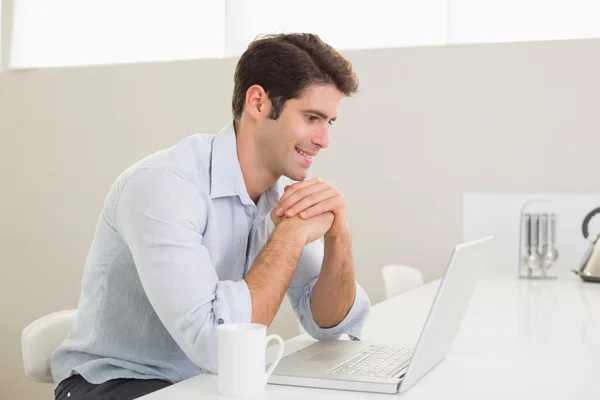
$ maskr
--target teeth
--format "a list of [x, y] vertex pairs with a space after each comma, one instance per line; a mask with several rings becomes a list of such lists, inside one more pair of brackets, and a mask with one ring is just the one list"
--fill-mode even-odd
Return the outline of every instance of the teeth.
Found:
[[307, 154], [301, 150], [297, 148], [296, 147], [296, 151], [300, 154], [309, 159], [313, 159], [311, 158], [313, 157]]

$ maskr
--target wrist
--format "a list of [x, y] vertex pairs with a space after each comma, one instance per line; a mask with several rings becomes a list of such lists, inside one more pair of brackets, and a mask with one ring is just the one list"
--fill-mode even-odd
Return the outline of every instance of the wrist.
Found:
[[334, 235], [325, 234], [324, 239], [326, 244], [337, 245], [351, 245], [352, 241], [352, 235], [350, 230], [348, 229], [345, 230]]
[[308, 237], [297, 230], [291, 228], [285, 221], [281, 221], [280, 223], [276, 225], [275, 229], [272, 235], [271, 240], [275, 240], [288, 243], [291, 245], [304, 247], [308, 242]]

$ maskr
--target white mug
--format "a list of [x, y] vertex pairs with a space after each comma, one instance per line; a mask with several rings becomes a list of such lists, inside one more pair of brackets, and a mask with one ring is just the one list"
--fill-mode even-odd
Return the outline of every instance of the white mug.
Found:
[[[262, 394], [269, 378], [282, 357], [284, 349], [284, 340], [278, 335], [266, 335], [266, 326], [260, 324], [243, 323], [239, 324], [224, 324], [218, 326], [218, 369], [219, 391], [225, 396], [252, 397]], [[279, 342], [277, 357], [266, 372], [266, 349], [268, 342], [273, 339]]]

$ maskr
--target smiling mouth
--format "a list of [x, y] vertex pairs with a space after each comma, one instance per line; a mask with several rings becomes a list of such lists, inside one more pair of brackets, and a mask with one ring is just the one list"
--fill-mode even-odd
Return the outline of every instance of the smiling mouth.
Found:
[[310, 160], [314, 159], [313, 158], [313, 156], [308, 154], [300, 149], [299, 148], [295, 148], [296, 152], [303, 156], [304, 157]]

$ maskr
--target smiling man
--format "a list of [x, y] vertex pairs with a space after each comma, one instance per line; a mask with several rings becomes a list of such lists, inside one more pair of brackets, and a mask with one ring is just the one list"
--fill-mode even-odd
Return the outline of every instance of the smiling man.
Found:
[[85, 266], [77, 318], [67, 338], [51, 357], [56, 399], [132, 399], [204, 372], [217, 372], [217, 325], [250, 322], [270, 326], [286, 293], [304, 329], [317, 340], [338, 339], [343, 333], [357, 339], [371, 304], [365, 292], [355, 281], [352, 259], [351, 240], [343, 196], [331, 185], [318, 179], [306, 179], [309, 168], [320, 151], [329, 147], [329, 126], [335, 119], [342, 96], [351, 96], [359, 85], [350, 63], [316, 36], [309, 34], [280, 34], [254, 40], [239, 60], [234, 76], [233, 119], [218, 135], [193, 135], [132, 165], [115, 182], [107, 195]]

